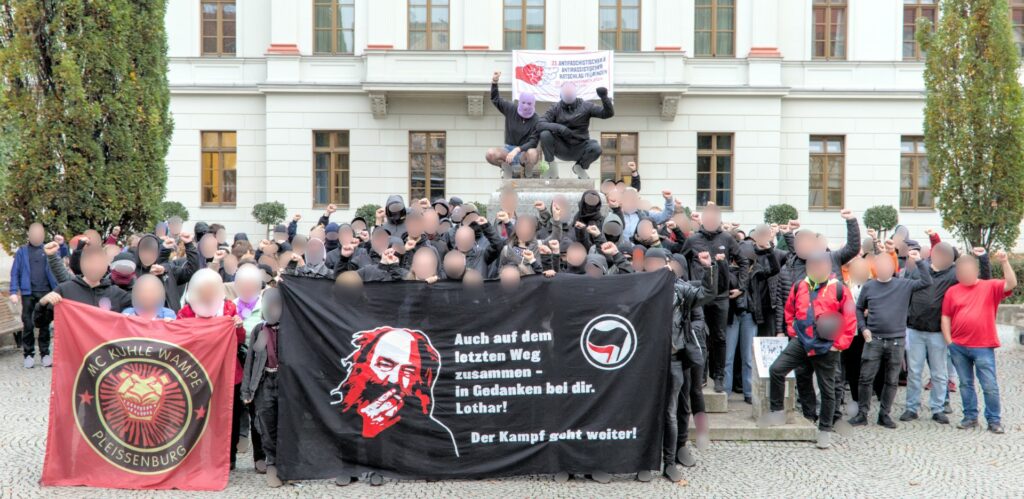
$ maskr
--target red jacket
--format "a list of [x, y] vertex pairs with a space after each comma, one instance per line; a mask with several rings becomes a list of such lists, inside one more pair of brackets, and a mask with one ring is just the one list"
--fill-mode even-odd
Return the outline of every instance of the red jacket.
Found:
[[[799, 339], [804, 345], [809, 355], [820, 355], [825, 353], [832, 347], [842, 351], [849, 347], [856, 332], [857, 322], [855, 311], [855, 302], [849, 289], [844, 286], [841, 301], [837, 300], [839, 282], [833, 276], [825, 283], [818, 286], [817, 295], [813, 305], [814, 317], [808, 319], [807, 315], [809, 306], [810, 290], [810, 281], [806, 278], [796, 283], [785, 304], [785, 319], [788, 335]], [[813, 321], [827, 314], [839, 314], [841, 318], [841, 325], [834, 340], [819, 338], [815, 333]]]
[[[223, 317], [233, 317], [237, 316], [237, 310], [235, 304], [229, 300], [224, 300]], [[187, 303], [179, 312], [177, 318], [179, 319], [192, 318], [196, 318], [196, 314]], [[234, 380], [234, 384], [237, 385], [241, 383], [243, 376], [243, 367], [236, 354], [236, 368]], [[240, 345], [244, 344], [246, 333], [244, 327], [237, 327], [235, 331], [237, 344]]]

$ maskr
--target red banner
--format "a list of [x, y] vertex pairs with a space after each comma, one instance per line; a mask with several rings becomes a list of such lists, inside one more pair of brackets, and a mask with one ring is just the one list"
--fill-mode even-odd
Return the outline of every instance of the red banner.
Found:
[[56, 306], [49, 424], [42, 485], [151, 489], [222, 490], [228, 482], [233, 383], [237, 346], [231, 318], [178, 320], [170, 322], [141, 320], [65, 300]]

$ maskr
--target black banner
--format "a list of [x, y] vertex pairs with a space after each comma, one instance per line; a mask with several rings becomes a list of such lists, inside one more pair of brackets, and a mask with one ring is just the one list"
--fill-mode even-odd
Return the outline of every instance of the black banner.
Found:
[[473, 290], [458, 283], [370, 283], [356, 296], [326, 280], [288, 277], [283, 284], [284, 307], [280, 337], [280, 405], [277, 470], [283, 479], [322, 479], [371, 470], [399, 478], [463, 478], [565, 472], [627, 473], [659, 469], [669, 357], [673, 276], [672, 272], [594, 277], [576, 276], [524, 278], [519, 289], [509, 292], [491, 281]]

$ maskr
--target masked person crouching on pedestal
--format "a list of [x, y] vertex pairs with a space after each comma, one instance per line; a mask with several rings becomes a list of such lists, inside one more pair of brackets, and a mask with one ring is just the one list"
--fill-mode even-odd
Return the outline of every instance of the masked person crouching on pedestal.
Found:
[[532, 178], [533, 170], [541, 156], [538, 146], [537, 125], [540, 119], [535, 113], [535, 96], [528, 92], [521, 93], [517, 102], [510, 102], [501, 97], [498, 90], [498, 83], [501, 73], [496, 71], [493, 75], [490, 95], [492, 103], [505, 118], [504, 148], [492, 148], [487, 151], [486, 158], [487, 162], [502, 169], [502, 179], [513, 179], [515, 167], [519, 165], [523, 167], [523, 178]]
[[770, 368], [770, 411], [760, 423], [764, 426], [776, 426], [785, 424], [784, 399], [785, 377], [792, 371], [802, 366], [810, 366], [816, 375], [821, 399], [818, 427], [817, 447], [823, 449], [830, 448], [835, 399], [834, 385], [841, 352], [849, 346], [858, 326], [854, 302], [849, 290], [833, 277], [831, 256], [826, 252], [820, 250], [807, 258], [807, 276], [794, 284], [785, 303], [785, 319], [788, 334], [791, 340]]
[[240, 388], [242, 401], [250, 407], [254, 407], [256, 427], [261, 436], [262, 451], [265, 456], [266, 466], [266, 482], [269, 487], [280, 487], [283, 483], [277, 476], [276, 461], [278, 401], [278, 343], [279, 323], [282, 306], [279, 289], [268, 288], [261, 298], [262, 306], [260, 311], [263, 320], [253, 328], [246, 355], [243, 380]]

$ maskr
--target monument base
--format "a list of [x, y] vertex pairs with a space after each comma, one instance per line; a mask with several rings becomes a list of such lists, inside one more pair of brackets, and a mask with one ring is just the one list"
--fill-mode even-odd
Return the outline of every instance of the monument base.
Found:
[[583, 192], [589, 189], [595, 189], [596, 180], [564, 179], [511, 179], [500, 181], [499, 189], [492, 194], [488, 206], [488, 218], [493, 220], [495, 215], [500, 209], [500, 193], [507, 189], [514, 189], [518, 195], [517, 214], [536, 214], [533, 203], [540, 200], [548, 207], [555, 195], [562, 195], [569, 199], [572, 214], [574, 213]]

